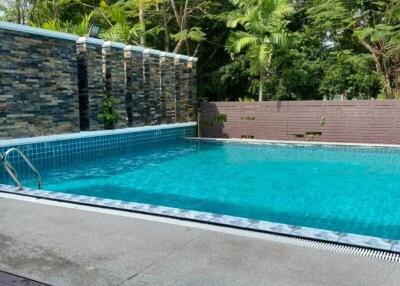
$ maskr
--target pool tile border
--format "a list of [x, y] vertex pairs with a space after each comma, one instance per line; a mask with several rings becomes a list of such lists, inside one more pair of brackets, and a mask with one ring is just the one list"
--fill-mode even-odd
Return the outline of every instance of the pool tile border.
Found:
[[71, 140], [88, 139], [99, 137], [103, 137], [115, 135], [120, 135], [138, 133], [149, 131], [156, 131], [175, 129], [189, 127], [193, 127], [197, 126], [197, 122], [188, 122], [186, 123], [181, 123], [165, 124], [149, 126], [135, 127], [126, 128], [120, 129], [106, 130], [96, 131], [83, 131], [75, 133], [70, 133], [51, 135], [40, 136], [24, 138], [10, 139], [4, 139], [0, 140], [0, 147], [9, 147], [42, 143], [54, 143], [54, 142]]
[[308, 147], [313, 146], [336, 147], [344, 147], [367, 148], [387, 148], [398, 149], [400, 148], [400, 144], [390, 144], [368, 143], [354, 143], [338, 142], [316, 141], [307, 141], [281, 140], [259, 139], [254, 139], [232, 138], [228, 138], [196, 137], [189, 137], [188, 140], [209, 141], [213, 142], [240, 143], [259, 145], [294, 146], [301, 146]]
[[245, 218], [218, 214], [206, 212], [195, 211], [169, 207], [140, 203], [78, 195], [43, 190], [31, 189], [18, 190], [16, 187], [7, 185], [0, 185], [0, 192], [8, 193], [32, 197], [40, 199], [47, 199], [80, 204], [98, 207], [108, 208], [161, 216], [198, 222], [225, 226], [255, 231], [264, 232], [288, 236], [315, 240], [354, 246], [400, 253], [400, 241], [384, 239], [383, 238], [338, 232], [320, 229], [276, 223], [268, 221], [256, 220]]

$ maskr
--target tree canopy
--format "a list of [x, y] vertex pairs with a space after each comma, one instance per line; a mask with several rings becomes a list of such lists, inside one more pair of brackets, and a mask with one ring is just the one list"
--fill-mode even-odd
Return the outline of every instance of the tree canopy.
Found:
[[200, 98], [206, 100], [292, 100], [345, 98], [349, 99], [400, 98], [400, 0], [178, 0], [3, 0], [0, 4], [0, 19], [13, 22], [83, 35], [87, 33], [91, 24], [101, 25], [101, 38], [160, 49], [199, 57], [198, 74]]

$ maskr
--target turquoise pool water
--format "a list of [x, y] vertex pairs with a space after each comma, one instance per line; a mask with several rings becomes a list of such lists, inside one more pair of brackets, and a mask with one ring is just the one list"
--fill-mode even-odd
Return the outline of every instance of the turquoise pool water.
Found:
[[[210, 212], [344, 232], [369, 235], [392, 239], [400, 239], [400, 149], [333, 147], [326, 146], [264, 145], [183, 140], [157, 147], [151, 146], [98, 154], [90, 158], [76, 158], [67, 162], [55, 162], [52, 167], [40, 166], [44, 180], [43, 189], [62, 192], [137, 202]], [[34, 188], [33, 182], [27, 182]]]

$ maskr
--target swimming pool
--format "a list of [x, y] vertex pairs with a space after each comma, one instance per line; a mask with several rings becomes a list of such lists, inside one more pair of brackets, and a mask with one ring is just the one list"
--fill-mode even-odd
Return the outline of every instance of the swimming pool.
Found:
[[[121, 206], [126, 202], [155, 209], [172, 217], [174, 212], [189, 210], [200, 219], [222, 223], [230, 222], [240, 227], [247, 226], [288, 234], [299, 235], [320, 233], [319, 239], [346, 242], [346, 234], [357, 234], [352, 236], [353, 241], [368, 236], [378, 237], [382, 240], [363, 239], [374, 244], [388, 244], [393, 250], [393, 241], [400, 240], [400, 149], [318, 145], [280, 144], [254, 144], [183, 139], [179, 136], [171, 140], [142, 144], [131, 144], [106, 151], [93, 152], [86, 156], [82, 153], [50, 160], [36, 160], [35, 163], [40, 170], [44, 179], [43, 190], [58, 193], [60, 198], [78, 197], [104, 199], [106, 203], [115, 202]], [[28, 176], [24, 176], [23, 184], [35, 189], [35, 182]]]

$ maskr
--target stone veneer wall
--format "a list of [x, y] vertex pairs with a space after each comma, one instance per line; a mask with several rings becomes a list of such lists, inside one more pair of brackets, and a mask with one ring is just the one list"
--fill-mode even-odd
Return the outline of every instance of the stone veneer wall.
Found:
[[184, 82], [184, 64], [183, 59], [182, 61], [178, 55], [176, 58], [175, 56], [174, 62], [175, 86], [174, 86], [176, 102], [176, 121], [181, 122], [185, 119], [185, 114], [183, 110], [182, 109], [186, 107], [185, 106], [186, 102], [184, 94], [183, 94], [185, 89], [182, 87], [181, 83]]
[[103, 107], [103, 103], [105, 92], [105, 88], [103, 76], [103, 62], [102, 47], [103, 41], [83, 37], [78, 40], [76, 45], [77, 49], [77, 56], [79, 60], [79, 70], [81, 70], [78, 80], [81, 81], [79, 91], [79, 100], [81, 105], [80, 114], [81, 130], [101, 130], [105, 128], [99, 116], [101, 114]]
[[134, 46], [125, 46], [125, 67], [126, 89], [127, 111], [128, 122], [128, 126], [143, 126], [147, 123], [146, 103], [144, 91], [144, 76], [143, 53], [143, 48]]
[[176, 122], [176, 103], [175, 84], [174, 61], [174, 55], [170, 53], [162, 53], [160, 56], [160, 66], [161, 88], [161, 94], [163, 95], [161, 104], [162, 106], [162, 113], [164, 116], [165, 123], [171, 123]]
[[3, 29], [0, 22], [0, 138], [25, 137], [56, 133], [74, 132], [79, 131], [79, 108], [78, 99], [76, 46], [75, 42], [77, 37], [63, 33], [43, 34], [31, 34], [30, 29], [19, 31], [8, 29]]
[[196, 62], [195, 58], [192, 57], [188, 59], [187, 65], [188, 73], [187, 71], [188, 89], [188, 108], [189, 116], [188, 114], [189, 119], [187, 120], [192, 121], [197, 121], [197, 101], [196, 103], [197, 93], [196, 87], [197, 85], [197, 79], [196, 81], [197, 76], [196, 71], [197, 71]]
[[115, 125], [116, 128], [124, 128], [128, 126], [127, 113], [127, 105], [125, 87], [125, 73], [124, 50], [125, 45], [117, 45], [110, 42], [105, 42], [102, 47], [103, 47], [103, 74], [105, 93], [106, 96], [111, 97], [114, 103], [114, 108], [119, 116], [119, 120]]
[[163, 117], [161, 103], [162, 99], [161, 98], [161, 89], [160, 66], [160, 52], [154, 50], [145, 50], [145, 58], [148, 51], [149, 61], [149, 73], [150, 85], [149, 100], [148, 102], [150, 111], [151, 119], [151, 125], [159, 124], [164, 123]]
[[107, 42], [97, 39], [82, 37], [9, 23], [0, 22], [0, 138], [28, 137], [41, 135], [104, 129], [104, 123], [99, 116], [102, 112], [105, 96], [115, 98], [114, 110], [119, 114], [119, 120], [114, 127], [118, 128], [166, 123], [186, 122], [194, 119], [195, 105], [195, 58], [163, 52], [136, 46], [126, 46], [121, 43]]

